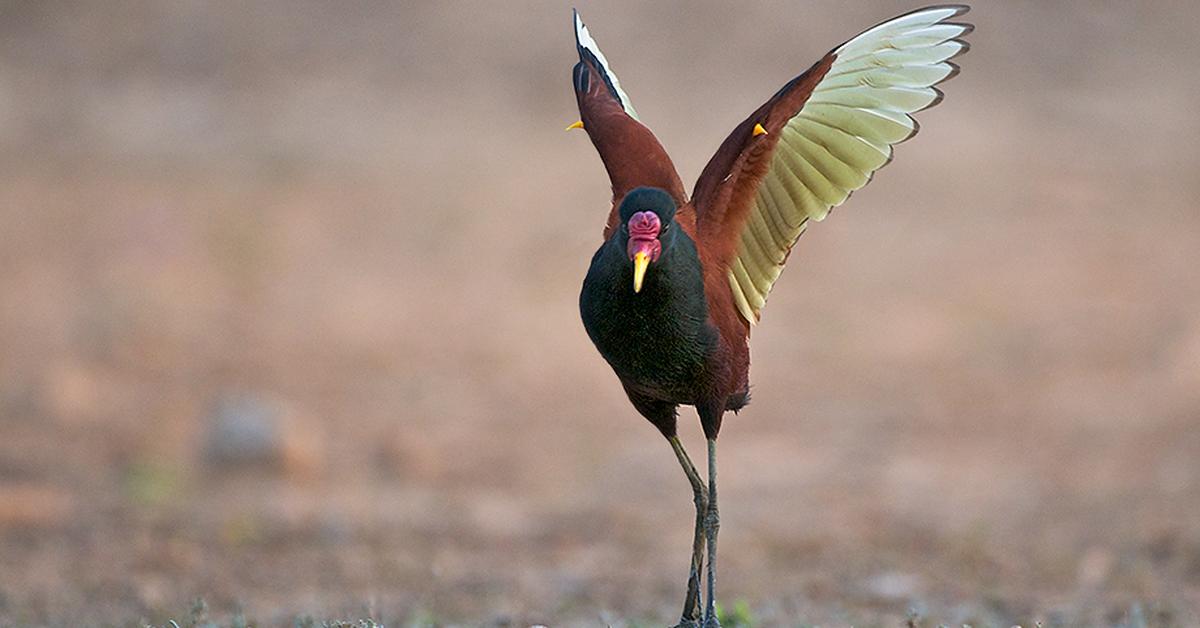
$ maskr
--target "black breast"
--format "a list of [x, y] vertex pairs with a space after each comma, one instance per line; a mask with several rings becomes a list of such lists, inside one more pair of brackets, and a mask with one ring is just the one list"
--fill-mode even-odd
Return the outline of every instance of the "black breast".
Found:
[[614, 236], [596, 252], [584, 282], [580, 298], [581, 315], [588, 335], [602, 355], [626, 385], [652, 397], [676, 403], [693, 403], [707, 384], [706, 365], [716, 346], [718, 333], [708, 322], [701, 269], [694, 243], [684, 234], [678, 233], [659, 259], [650, 265], [641, 292], [633, 292], [632, 268], [620, 236]]

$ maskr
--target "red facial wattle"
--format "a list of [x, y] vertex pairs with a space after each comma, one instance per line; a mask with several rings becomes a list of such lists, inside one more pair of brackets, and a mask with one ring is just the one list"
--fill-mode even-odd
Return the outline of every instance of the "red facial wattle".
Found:
[[652, 262], [657, 260], [661, 252], [661, 243], [658, 238], [661, 228], [660, 220], [655, 212], [643, 211], [632, 215], [627, 224], [629, 238], [627, 249], [630, 259], [633, 263], [633, 289], [635, 293], [640, 293], [648, 266]]
[[629, 241], [627, 247], [629, 257], [632, 261], [638, 252], [646, 254], [651, 262], [657, 261], [661, 251], [661, 244], [658, 239], [661, 229], [661, 223], [659, 217], [654, 212], [644, 211], [633, 214], [628, 222]]

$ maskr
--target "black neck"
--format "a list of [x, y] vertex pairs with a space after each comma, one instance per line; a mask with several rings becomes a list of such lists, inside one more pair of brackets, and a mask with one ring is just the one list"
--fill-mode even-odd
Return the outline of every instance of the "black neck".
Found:
[[659, 389], [696, 383], [705, 358], [715, 344], [715, 334], [707, 323], [707, 310], [701, 267], [695, 244], [677, 225], [673, 225], [659, 237], [664, 246], [660, 258], [649, 265], [641, 291], [633, 291], [633, 266], [626, 249], [628, 238], [620, 229], [597, 251], [585, 280], [580, 300], [581, 313], [589, 335], [604, 357], [624, 380]]

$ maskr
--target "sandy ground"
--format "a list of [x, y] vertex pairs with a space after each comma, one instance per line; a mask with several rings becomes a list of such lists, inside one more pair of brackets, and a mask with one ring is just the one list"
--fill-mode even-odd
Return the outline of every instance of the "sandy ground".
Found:
[[[632, 409], [578, 323], [576, 293], [608, 208], [607, 180], [586, 137], [561, 131], [574, 118], [569, 5], [262, 2], [252, 9], [232, 4], [121, 2], [94, 4], [11, 2], [0, 7], [0, 626], [162, 623], [202, 595], [219, 618], [241, 609], [264, 625], [288, 625], [296, 615], [380, 617], [387, 622], [580, 626], [668, 623], [681, 603], [691, 532], [691, 494], [665, 443]], [[754, 404], [727, 422], [721, 440], [721, 598], [745, 601], [763, 625], [898, 625], [913, 608], [930, 624], [1200, 625], [1200, 178], [1200, 84], [1195, 3], [986, 2], [970, 15], [979, 28], [943, 105], [922, 115], [923, 131], [871, 185], [803, 238], [753, 337]], [[681, 2], [579, 6], [632, 97], [690, 182], [734, 123], [835, 43], [913, 3], [766, 2], [752, 7]], [[686, 411], [686, 445], [700, 453], [699, 427]]]

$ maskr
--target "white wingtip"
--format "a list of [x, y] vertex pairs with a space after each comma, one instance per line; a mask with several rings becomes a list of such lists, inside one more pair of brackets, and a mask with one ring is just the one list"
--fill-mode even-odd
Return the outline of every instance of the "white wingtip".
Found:
[[582, 20], [578, 11], [574, 9], [574, 20], [577, 45], [589, 51], [602, 66], [601, 70], [605, 73], [607, 80], [613, 87], [616, 92], [624, 110], [635, 120], [639, 119], [629, 97], [621, 86], [618, 78], [611, 68], [607, 60]]

